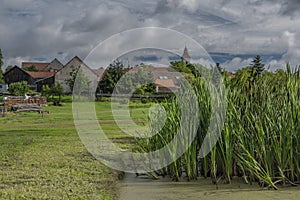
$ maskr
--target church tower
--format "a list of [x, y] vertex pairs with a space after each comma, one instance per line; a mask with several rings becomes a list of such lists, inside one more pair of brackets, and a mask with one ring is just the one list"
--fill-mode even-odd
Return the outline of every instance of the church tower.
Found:
[[187, 64], [191, 63], [190, 62], [191, 57], [190, 56], [188, 52], [188, 50], [186, 46], [185, 47], [182, 57], [182, 61]]

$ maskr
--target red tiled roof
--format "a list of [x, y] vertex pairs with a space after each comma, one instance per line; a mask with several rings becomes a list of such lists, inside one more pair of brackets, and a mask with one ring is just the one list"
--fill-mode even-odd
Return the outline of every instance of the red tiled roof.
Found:
[[32, 77], [36, 79], [43, 78], [45, 78], [50, 77], [55, 75], [55, 73], [53, 72], [26, 72]]
[[227, 76], [232, 77], [230, 78], [235, 77], [235, 74], [231, 72], [227, 72]]
[[175, 88], [177, 87], [174, 83], [172, 79], [156, 79], [155, 82], [155, 84], [166, 88]]
[[32, 62], [23, 62], [22, 65], [22, 69], [24, 69], [28, 68], [32, 66], [36, 66], [34, 67], [40, 72], [44, 71], [45, 69], [49, 64], [50, 63], [46, 63]]

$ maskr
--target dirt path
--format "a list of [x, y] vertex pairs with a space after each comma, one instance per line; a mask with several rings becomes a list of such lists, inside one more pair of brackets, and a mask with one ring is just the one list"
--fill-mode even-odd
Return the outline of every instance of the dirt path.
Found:
[[148, 178], [146, 176], [142, 177], [137, 177], [133, 174], [126, 174], [125, 178], [122, 182], [120, 200], [186, 200], [184, 199], [193, 200], [242, 200], [291, 200], [298, 200], [300, 197], [300, 187], [284, 188], [278, 191], [268, 190], [258, 187], [258, 185], [247, 185], [242, 182], [242, 180], [235, 180], [231, 185], [220, 183], [217, 190], [215, 185], [212, 185], [211, 181], [202, 179], [195, 182], [188, 182], [184, 181], [180, 182], [174, 182], [167, 180], [161, 180], [155, 181]]

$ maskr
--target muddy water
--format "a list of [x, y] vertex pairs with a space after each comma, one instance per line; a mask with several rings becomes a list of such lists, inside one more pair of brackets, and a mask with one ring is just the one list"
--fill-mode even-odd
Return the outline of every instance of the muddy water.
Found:
[[180, 182], [173, 182], [166, 179], [156, 180], [158, 181], [152, 180], [145, 176], [136, 177], [134, 174], [127, 174], [121, 184], [120, 200], [186, 200], [184, 199], [193, 200], [263, 200], [300, 200], [300, 187], [296, 187], [282, 188], [278, 191], [263, 189], [256, 184], [252, 185], [244, 184], [243, 180], [233, 180], [232, 184], [219, 183], [217, 189], [215, 185], [212, 185], [211, 180], [200, 179], [200, 180], [193, 182], [188, 182], [184, 181]]

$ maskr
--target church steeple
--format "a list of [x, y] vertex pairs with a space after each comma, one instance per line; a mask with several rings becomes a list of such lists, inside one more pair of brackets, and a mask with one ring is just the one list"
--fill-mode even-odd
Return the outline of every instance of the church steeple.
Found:
[[191, 63], [190, 62], [191, 57], [190, 56], [188, 52], [188, 50], [186, 46], [185, 47], [182, 57], [182, 61], [186, 63], [187, 64]]

